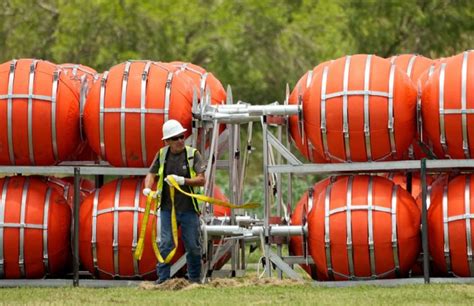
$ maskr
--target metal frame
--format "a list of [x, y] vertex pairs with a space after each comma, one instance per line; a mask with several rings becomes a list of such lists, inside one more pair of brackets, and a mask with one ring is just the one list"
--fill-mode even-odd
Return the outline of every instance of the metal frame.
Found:
[[[419, 160], [388, 162], [349, 163], [339, 164], [303, 164], [290, 150], [288, 129], [286, 132], [286, 146], [282, 142], [282, 126], [287, 123], [288, 116], [302, 113], [301, 105], [279, 105], [275, 104], [254, 106], [240, 101], [233, 105], [231, 90], [229, 86], [227, 95], [228, 99], [225, 105], [215, 106], [209, 105], [210, 93], [206, 92], [206, 99], [199, 106], [195, 98], [193, 102], [193, 144], [200, 144], [200, 150], [209, 161], [206, 176], [208, 182], [205, 189], [206, 195], [212, 195], [211, 185], [215, 180], [215, 170], [224, 169], [229, 172], [230, 201], [238, 204], [242, 203], [243, 181], [247, 156], [240, 160], [240, 124], [249, 124], [249, 134], [247, 144], [247, 154], [251, 151], [251, 139], [252, 123], [260, 120], [263, 130], [264, 220], [254, 219], [248, 216], [240, 216], [233, 213], [228, 218], [213, 218], [211, 209], [203, 213], [204, 220], [215, 219], [231, 223], [218, 225], [206, 224], [202, 226], [204, 236], [207, 241], [212, 241], [212, 237], [226, 236], [228, 241], [224, 244], [224, 250], [232, 250], [232, 256], [230, 276], [235, 276], [246, 269], [244, 247], [246, 241], [259, 241], [263, 244], [267, 277], [272, 275], [272, 265], [276, 265], [280, 279], [285, 274], [291, 278], [301, 279], [300, 275], [293, 270], [291, 265], [298, 263], [312, 263], [312, 259], [302, 256], [283, 256], [279, 244], [276, 254], [272, 249], [273, 237], [298, 235], [305, 236], [307, 230], [306, 225], [295, 226], [271, 224], [271, 218], [273, 200], [269, 182], [273, 180], [277, 187], [277, 213], [279, 217], [285, 217], [280, 205], [282, 200], [281, 186], [282, 174], [288, 174], [288, 202], [291, 203], [291, 182], [294, 174], [309, 174], [320, 173], [327, 174], [389, 172], [394, 171], [421, 171], [422, 189], [422, 227], [427, 230], [427, 198], [426, 176], [427, 172], [462, 170], [470, 171], [474, 170], [474, 160]], [[40, 174], [44, 175], [59, 174], [74, 175], [74, 191], [73, 270], [73, 286], [79, 286], [79, 258], [78, 253], [80, 175], [134, 175], [143, 176], [148, 172], [148, 168], [116, 168], [93, 165], [65, 165], [42, 167], [34, 166], [0, 166], [0, 173]], [[424, 283], [430, 283], [428, 237], [427, 231], [422, 231]], [[222, 253], [219, 249], [214, 253], [212, 247], [207, 249], [208, 261], [207, 272], [212, 271], [212, 263], [217, 261]], [[284, 120], [277, 124], [277, 137], [270, 130], [269, 116], [282, 117]], [[219, 155], [227, 143], [228, 160], [220, 160]], [[227, 124], [227, 131], [219, 137], [218, 131], [221, 124]], [[182, 257], [172, 269], [177, 270], [185, 263]], [[8, 286], [9, 282], [1, 281], [0, 286]], [[469, 283], [472, 278], [465, 278]]]

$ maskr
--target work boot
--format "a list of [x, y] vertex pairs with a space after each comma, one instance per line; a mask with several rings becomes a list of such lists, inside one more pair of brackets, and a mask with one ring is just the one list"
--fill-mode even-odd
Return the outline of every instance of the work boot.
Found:
[[194, 284], [200, 284], [202, 283], [200, 279], [188, 279], [188, 282], [192, 284], [196, 283]]
[[157, 279], [155, 282], [155, 285], [159, 285], [164, 283], [165, 282], [169, 280], [167, 279], [163, 279], [165, 280], [161, 279]]

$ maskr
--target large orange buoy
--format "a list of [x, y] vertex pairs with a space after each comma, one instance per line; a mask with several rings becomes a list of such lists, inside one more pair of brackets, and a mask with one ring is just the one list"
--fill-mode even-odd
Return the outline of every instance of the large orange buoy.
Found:
[[[73, 211], [74, 205], [74, 177], [66, 177], [62, 178], [50, 177], [39, 177], [47, 183], [49, 187], [53, 188], [55, 190], [64, 197], [72, 212]], [[79, 183], [79, 188], [80, 192], [79, 199], [79, 203], [83, 202], [85, 198], [95, 191], [95, 184], [90, 180], [84, 178], [80, 178]]]
[[[408, 185], [408, 179], [407, 177], [408, 173], [398, 172], [393, 172], [382, 175], [387, 178], [407, 191]], [[411, 194], [415, 199], [422, 193], [422, 188], [420, 172], [413, 172], [411, 179]], [[426, 175], [426, 180], [427, 188], [431, 185], [434, 180], [434, 177], [430, 175]]]
[[428, 211], [428, 229], [430, 254], [435, 264], [436, 268], [445, 274], [449, 273], [457, 276], [466, 277], [470, 277], [474, 276], [474, 262], [472, 257], [474, 241], [473, 237], [474, 221], [474, 175], [461, 175], [448, 182], [447, 184], [437, 184], [432, 187], [430, 200], [431, 205]]
[[18, 176], [0, 179], [0, 278], [40, 278], [50, 275], [55, 276], [64, 275], [69, 267], [71, 256], [70, 235], [71, 213], [65, 201], [62, 196], [39, 179]]
[[[308, 160], [313, 161], [317, 158], [317, 154], [314, 150], [314, 146], [310, 142], [306, 134], [305, 134], [303, 125], [302, 125], [304, 118], [299, 118], [297, 114], [289, 117], [289, 127], [291, 138], [297, 148]], [[321, 73], [324, 68], [331, 62], [327, 61], [319, 64], [311, 70], [308, 71], [299, 79], [289, 97], [288, 102], [290, 104], [301, 104], [305, 93], [310, 86], [313, 78], [316, 74]]]
[[472, 158], [474, 151], [474, 125], [472, 111], [474, 107], [474, 51], [466, 51], [456, 56], [449, 58], [438, 67], [423, 86], [422, 91], [422, 102], [421, 106], [423, 121], [423, 126], [427, 139], [432, 142], [434, 152], [438, 158]]
[[80, 142], [79, 131], [79, 98], [72, 83], [57, 65], [46, 61], [31, 59], [20, 59], [0, 64], [0, 164], [23, 165], [51, 165], [68, 158], [76, 149]]
[[91, 86], [98, 80], [99, 76], [96, 70], [90, 67], [79, 64], [65, 63], [58, 65], [72, 82], [77, 93], [80, 95], [82, 90], [85, 93], [87, 93]]
[[77, 94], [81, 98], [79, 99], [80, 117], [80, 126], [81, 144], [70, 158], [70, 160], [79, 161], [94, 161], [98, 160], [98, 156], [93, 151], [87, 143], [83, 126], [83, 119], [84, 107], [87, 94], [94, 83], [98, 80], [99, 76], [96, 71], [92, 68], [79, 64], [66, 63], [58, 65], [66, 75], [72, 82]]
[[151, 165], [156, 153], [164, 144], [162, 140], [162, 124], [169, 119], [176, 119], [188, 130], [186, 135], [191, 134], [193, 86], [192, 81], [183, 74], [177, 74], [169, 65], [148, 61], [129, 61], [115, 66], [101, 75], [100, 80], [93, 85], [87, 98], [84, 115], [84, 122], [87, 139], [91, 147], [102, 159], [107, 160], [112, 166], [145, 167]]
[[420, 213], [411, 195], [401, 188], [384, 178], [375, 176], [345, 176], [328, 185], [318, 198], [316, 204], [311, 211], [308, 218], [308, 227], [309, 249], [317, 268], [328, 280], [336, 280], [382, 278], [391, 278], [406, 275], [415, 262], [421, 246], [419, 233], [420, 225]]
[[[435, 65], [435, 61], [420, 55], [412, 54], [402, 54], [388, 58], [391, 62], [407, 74], [414, 83], [416, 85], [421, 76], [432, 67]], [[419, 159], [428, 157], [421, 147], [418, 141], [420, 137], [419, 135], [416, 135], [415, 139], [413, 140], [406, 153], [406, 159]], [[418, 134], [421, 127], [421, 89], [418, 94], [417, 103], [416, 113], [417, 123], [417, 130]]]
[[317, 152], [317, 162], [358, 162], [401, 159], [412, 140], [415, 134], [416, 124], [415, 116], [416, 98], [416, 89], [407, 75], [393, 65], [388, 60], [372, 55], [355, 55], [341, 58], [334, 61], [323, 69], [322, 73], [315, 75], [309, 89], [305, 93], [303, 97], [303, 111], [305, 132]]
[[421, 55], [411, 54], [400, 54], [402, 55], [397, 55], [389, 58], [390, 62], [394, 64], [409, 76], [412, 81], [416, 84], [419, 78], [435, 61]]
[[[152, 248], [151, 235], [154, 225], [159, 239], [160, 226], [155, 217], [151, 215], [147, 227], [143, 255], [139, 262], [132, 256], [138, 241], [146, 202], [146, 198], [142, 194], [142, 180], [130, 178], [114, 180], [106, 184], [85, 199], [80, 208], [80, 229], [79, 242], [80, 260], [84, 267], [95, 276], [102, 279], [119, 278], [133, 278], [156, 279], [156, 267], [157, 261]], [[181, 242], [173, 261], [180, 258], [184, 253], [184, 248]]]
[[[214, 216], [218, 217], [222, 217], [226, 216], [230, 217], [231, 213], [231, 209], [228, 207], [221, 206], [215, 205], [213, 209]], [[214, 198], [228, 202], [229, 201], [228, 199], [222, 191], [220, 187], [216, 185], [214, 185], [213, 190], [213, 196]]]
[[[300, 225], [304, 226], [307, 222], [308, 215], [316, 202], [321, 192], [323, 192], [327, 185], [331, 184], [331, 180], [328, 178], [317, 183], [308, 191], [302, 196], [291, 215], [291, 225]], [[290, 255], [299, 256], [303, 256], [305, 255], [309, 257], [311, 255], [306, 251], [309, 249], [305, 242], [303, 237], [297, 236], [292, 236], [288, 246]], [[324, 280], [323, 274], [317, 271], [315, 264], [301, 264], [301, 267], [314, 279]]]
[[177, 61], [169, 63], [176, 69], [177, 69], [176, 74], [184, 74], [192, 80], [199, 98], [201, 101], [205, 95], [207, 90], [210, 90], [211, 104], [224, 104], [226, 100], [226, 92], [220, 81], [211, 73], [206, 71], [205, 69], [195, 64]]
[[[443, 174], [434, 179], [431, 182], [427, 187], [426, 201], [428, 211], [431, 205], [431, 201], [432, 189], [436, 190], [440, 188], [443, 189], [445, 185], [447, 185], [450, 179], [448, 175]], [[411, 273], [412, 276], [420, 276], [424, 274], [423, 267], [423, 253], [422, 250], [416, 263], [412, 268]], [[440, 271], [434, 263], [430, 255], [430, 276], [442, 276], [446, 274]], [[416, 203], [421, 213], [422, 209], [422, 196], [421, 191], [416, 198]]]

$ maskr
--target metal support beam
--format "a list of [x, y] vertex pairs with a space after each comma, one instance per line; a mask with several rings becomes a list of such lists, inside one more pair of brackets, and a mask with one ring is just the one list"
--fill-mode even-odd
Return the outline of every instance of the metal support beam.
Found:
[[80, 168], [75, 166], [74, 171], [74, 211], [73, 220], [74, 224], [73, 237], [73, 283], [74, 287], [79, 286], [79, 264], [80, 266], [79, 257], [79, 217], [80, 195]]
[[188, 253], [184, 253], [170, 268], [170, 276], [172, 277], [182, 268], [186, 265], [186, 254]]
[[429, 258], [428, 234], [427, 209], [427, 198], [426, 165], [426, 159], [423, 158], [421, 161], [421, 174], [422, 197], [422, 237], [423, 259], [423, 269], [424, 281], [426, 284], [430, 283]]
[[[302, 277], [295, 271], [285, 262], [281, 259], [282, 258], [270, 250], [269, 251], [269, 256], [272, 262], [283, 272], [288, 276], [293, 279], [298, 280], [302, 280]], [[267, 266], [267, 270], [271, 270], [271, 266]]]

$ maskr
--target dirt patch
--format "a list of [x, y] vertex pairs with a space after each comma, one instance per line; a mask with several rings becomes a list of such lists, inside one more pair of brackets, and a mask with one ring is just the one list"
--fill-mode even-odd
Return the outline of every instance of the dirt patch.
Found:
[[276, 278], [256, 278], [217, 278], [209, 280], [206, 284], [201, 284], [191, 283], [185, 279], [179, 278], [171, 279], [161, 284], [157, 285], [152, 282], [144, 282], [140, 283], [139, 288], [146, 290], [164, 290], [168, 291], [187, 290], [194, 289], [199, 287], [208, 288], [233, 288], [240, 287], [263, 286], [281, 286], [302, 285], [306, 283], [304, 281], [300, 281], [288, 279], [280, 280]]
[[235, 279], [219, 278], [218, 278], [210, 280], [210, 281], [204, 285], [207, 287], [217, 288], [236, 287], [242, 287], [242, 282], [240, 282]]
[[195, 284], [192, 284], [188, 281], [182, 278], [174, 278], [176, 279], [171, 279], [161, 284], [156, 284], [153, 282], [144, 282], [140, 283], [139, 288], [147, 290], [166, 290], [173, 291], [180, 290]]
[[302, 280], [284, 279], [281, 280], [276, 278], [254, 278], [247, 281], [251, 283], [254, 285], [266, 285], [279, 286], [298, 285], [302, 285], [306, 282]]

